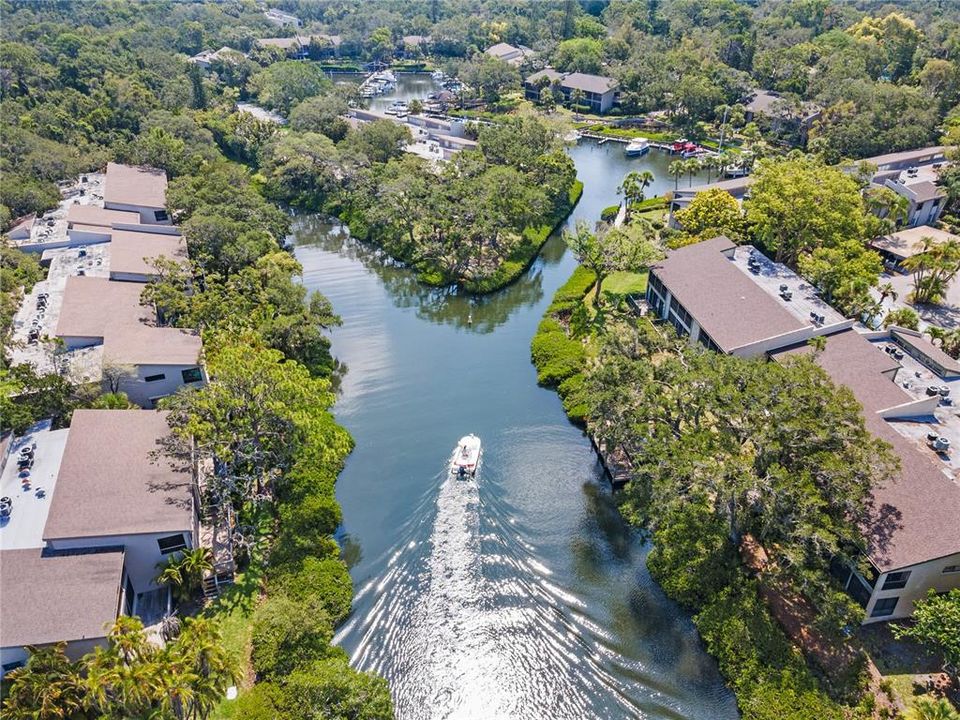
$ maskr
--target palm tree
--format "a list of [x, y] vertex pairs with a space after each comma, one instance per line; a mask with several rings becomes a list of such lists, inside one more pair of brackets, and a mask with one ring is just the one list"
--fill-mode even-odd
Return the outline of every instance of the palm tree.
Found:
[[158, 584], [171, 586], [179, 601], [188, 601], [201, 586], [205, 574], [213, 569], [212, 554], [208, 548], [198, 547], [181, 551], [170, 557], [165, 564], [158, 564], [159, 573], [156, 579]]
[[585, 97], [584, 91], [579, 88], [575, 88], [571, 93], [570, 97], [575, 111], [579, 113], [580, 108]]
[[53, 646], [40, 649], [32, 647], [27, 648], [30, 654], [27, 664], [8, 673], [5, 679], [10, 685], [3, 707], [10, 717], [34, 717], [66, 720], [82, 716], [86, 698], [86, 692], [78, 664], [71, 662], [65, 653], [66, 643], [60, 642]]
[[654, 175], [649, 171], [634, 171], [625, 176], [618, 190], [624, 197], [625, 201], [628, 205], [638, 202], [642, 202], [644, 198], [644, 190], [654, 181]]
[[682, 160], [675, 160], [668, 165], [668, 174], [675, 178], [675, 191], [677, 190], [680, 176], [686, 172], [685, 162]]
[[893, 303], [898, 299], [899, 295], [892, 283], [888, 282], [879, 286], [878, 289], [880, 296], [880, 302], [882, 303], [889, 297]]
[[692, 178], [694, 174], [698, 173], [701, 167], [699, 159], [692, 158], [684, 161], [685, 170], [688, 175], [688, 187], [692, 187]]

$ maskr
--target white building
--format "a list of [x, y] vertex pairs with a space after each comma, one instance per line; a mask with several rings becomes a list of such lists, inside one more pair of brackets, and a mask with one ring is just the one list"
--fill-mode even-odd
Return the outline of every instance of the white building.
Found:
[[140, 305], [141, 284], [112, 280], [101, 277], [73, 277], [67, 278], [55, 335], [62, 340], [68, 350], [103, 345], [103, 386], [105, 391], [111, 390], [111, 382], [133, 402], [145, 407], [153, 407], [156, 401], [175, 392], [184, 385], [199, 387], [206, 383], [206, 374], [202, 364], [202, 342], [197, 333], [176, 328], [157, 326], [157, 317], [152, 308]]
[[[76, 410], [67, 430], [51, 430], [49, 421], [37, 425], [21, 437], [6, 437], [0, 444], [0, 494], [11, 501], [11, 514], [0, 526], [0, 586], [4, 595], [0, 608], [0, 662], [3, 674], [27, 660], [26, 645], [43, 646], [66, 640], [68, 655], [75, 658], [103, 643], [108, 626], [119, 615], [138, 615], [148, 627], [157, 623], [172, 609], [169, 590], [157, 584], [158, 567], [178, 551], [202, 545], [212, 550], [218, 582], [230, 582], [234, 570], [228, 517], [209, 504], [202, 521], [198, 509], [204, 492], [191, 459], [172, 451], [166, 413], [138, 410]], [[25, 483], [17, 461], [23, 447], [33, 448], [34, 460]]]
[[898, 476], [872, 489], [871, 518], [864, 528], [866, 554], [873, 572], [865, 576], [845, 566], [836, 570], [847, 591], [865, 607], [865, 623], [910, 616], [915, 602], [932, 589], [938, 592], [960, 587], [960, 421], [950, 398], [960, 391], [960, 365], [916, 332], [897, 328], [888, 331], [862, 334], [820, 298], [813, 287], [784, 266], [774, 263], [749, 246], [737, 246], [723, 236], [672, 251], [650, 271], [647, 300], [655, 316], [672, 324], [679, 333], [713, 351], [746, 357], [766, 357], [778, 361], [814, 352], [808, 341], [814, 336], [824, 337], [824, 348], [813, 357], [837, 385], [847, 385], [862, 407], [867, 430], [891, 445], [901, 464]]
[[146, 224], [171, 224], [166, 208], [166, 195], [167, 179], [164, 171], [153, 168], [142, 168], [108, 162], [103, 192], [103, 205], [105, 209], [137, 212], [140, 217], [140, 222]]

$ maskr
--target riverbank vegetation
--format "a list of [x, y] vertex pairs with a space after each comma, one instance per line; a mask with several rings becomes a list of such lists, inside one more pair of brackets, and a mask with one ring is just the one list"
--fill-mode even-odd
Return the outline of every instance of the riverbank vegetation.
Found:
[[[105, 4], [84, 3], [66, 7], [23, 5], [4, 12], [4, 63], [18, 57], [19, 76], [2, 84], [4, 179], [23, 177], [23, 187], [54, 188], [50, 196], [3, 193], [2, 201], [16, 210], [47, 210], [59, 194], [52, 183], [101, 166], [108, 158], [163, 167], [171, 178], [167, 198], [169, 212], [186, 237], [192, 263], [186, 268], [161, 261], [141, 300], [155, 307], [163, 324], [201, 329], [209, 384], [199, 391], [185, 391], [164, 400], [173, 438], [163, 452], [189, 455], [215, 468], [205, 489], [211, 502], [232, 506], [244, 540], [237, 547], [240, 581], [184, 624], [179, 638], [158, 651], [129, 653], [138, 632], [126, 633], [88, 664], [64, 666], [62, 658], [35, 654], [25, 669], [14, 672], [4, 712], [14, 717], [57, 717], [43, 702], [51, 662], [70, 680], [92, 685], [65, 717], [121, 713], [125, 716], [287, 718], [302, 716], [392, 718], [389, 690], [382, 679], [350, 669], [345, 653], [331, 644], [334, 629], [349, 613], [353, 587], [333, 534], [341, 520], [333, 486], [353, 442], [331, 415], [333, 362], [324, 330], [339, 321], [325, 297], [302, 288], [299, 262], [283, 247], [291, 220], [266, 193], [267, 181], [254, 173], [271, 142], [279, 143], [277, 126], [234, 111], [233, 83], [252, 77], [251, 89], [279, 107], [330, 85], [323, 77], [308, 85], [297, 68], [280, 63], [269, 72], [246, 60], [228, 80], [213, 82], [183, 62], [185, 28], [233, 43], [238, 20], [219, 6], [129, 5], [101, 17]], [[4, 409], [13, 395], [30, 397], [29, 404], [14, 403], [24, 424], [54, 409], [67, 416], [75, 389], [58, 373], [55, 387], [26, 366], [3, 375]], [[38, 277], [34, 264], [12, 251], [4, 255], [3, 291], [11, 300]], [[378, 127], [349, 141], [372, 157], [383, 137]], [[269, 26], [252, 4], [241, 13], [263, 32]], [[223, 700], [226, 685], [236, 682], [242, 687], [237, 701]], [[30, 46], [9, 38], [13, 31], [32, 38]], [[174, 652], [185, 642], [193, 654], [185, 660]], [[211, 628], [201, 644], [191, 627]], [[176, 585], [178, 575], [168, 568], [161, 577]], [[104, 663], [110, 652], [120, 656], [115, 668]], [[297, 132], [287, 143], [310, 143]], [[159, 680], [147, 682], [146, 662]]]

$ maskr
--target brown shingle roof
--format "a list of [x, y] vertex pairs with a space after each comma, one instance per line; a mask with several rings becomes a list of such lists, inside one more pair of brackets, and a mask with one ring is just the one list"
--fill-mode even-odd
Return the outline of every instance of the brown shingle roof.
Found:
[[144, 258], [157, 258], [162, 256], [172, 260], [184, 262], [187, 260], [187, 247], [183, 236], [162, 234], [112, 230], [110, 249], [110, 272], [152, 275], [155, 271], [152, 264]]
[[890, 331], [897, 339], [913, 348], [919, 353], [925, 356], [944, 369], [953, 373], [960, 373], [960, 363], [917, 331], [895, 327]]
[[[896, 569], [960, 552], [960, 487], [943, 473], [939, 467], [877, 413], [883, 410], [910, 402], [913, 398], [892, 381], [892, 371], [900, 365], [852, 329], [828, 336], [824, 350], [816, 355], [816, 361], [836, 383], [847, 386], [863, 407], [866, 428], [873, 434], [891, 445], [894, 453], [900, 460], [900, 471], [893, 479], [873, 489], [873, 519], [865, 530], [869, 556], [876, 566], [883, 571]], [[774, 354], [775, 359], [814, 351], [808, 345]]]
[[567, 75], [563, 78], [562, 83], [564, 87], [581, 90], [598, 94], [603, 94], [617, 88], [618, 82], [614, 79], [603, 76], [574, 72]]
[[167, 182], [165, 172], [154, 168], [138, 167], [109, 163], [107, 167], [103, 193], [105, 204], [119, 204], [161, 209], [165, 207]]
[[[892, 380], [900, 365], [896, 360], [880, 350], [858, 332], [850, 329], [824, 337], [824, 349], [818, 353], [816, 361], [837, 384], [848, 386], [867, 413], [871, 414], [911, 402], [913, 398]], [[788, 357], [813, 353], [813, 348], [806, 343], [770, 354], [776, 360]]]
[[721, 236], [669, 252], [667, 258], [652, 268], [653, 272], [723, 351], [730, 352], [741, 347], [802, 328], [807, 326], [780, 305], [732, 262], [723, 252], [735, 249], [735, 243], [725, 237]]
[[140, 220], [139, 213], [131, 211], [112, 210], [93, 205], [82, 205], [74, 204], [69, 207], [67, 213], [68, 226], [83, 225], [102, 227], [110, 227], [113, 223], [132, 224], [139, 224]]
[[951, 240], [960, 240], [958, 236], [943, 230], [927, 226], [911, 227], [888, 235], [876, 238], [869, 243], [874, 247], [890, 253], [900, 258], [906, 258], [911, 257], [923, 251], [922, 238], [929, 237], [936, 243], [942, 243]]
[[191, 470], [180, 461], [159, 454], [163, 449], [162, 441], [170, 435], [166, 413], [146, 410], [76, 410], [73, 416], [44, 532], [44, 540], [89, 537], [104, 537], [133, 534], [190, 531], [195, 523]]
[[117, 616], [124, 553], [120, 550], [87, 554], [43, 556], [40, 548], [0, 550], [0, 585], [5, 589], [0, 621], [0, 647], [21, 647], [27, 645], [43, 645], [60, 641], [104, 638], [107, 627]]
[[138, 304], [143, 284], [116, 281], [98, 277], [68, 277], [56, 332], [57, 337], [80, 337], [103, 338], [105, 361], [123, 364], [192, 365], [199, 363], [202, 347], [200, 335], [186, 330], [156, 326], [156, 316], [152, 309]]

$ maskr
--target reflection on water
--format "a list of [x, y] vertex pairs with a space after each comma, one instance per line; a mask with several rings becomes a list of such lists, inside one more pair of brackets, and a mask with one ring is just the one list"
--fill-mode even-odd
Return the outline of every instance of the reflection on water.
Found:
[[[357, 261], [380, 278], [395, 304], [402, 308], [413, 308], [418, 317], [430, 322], [447, 324], [479, 333], [489, 333], [505, 322], [516, 308], [538, 303], [544, 295], [540, 280], [540, 268], [547, 258], [537, 260], [524, 282], [513, 283], [502, 291], [482, 296], [472, 295], [452, 286], [440, 288], [431, 287], [418, 282], [415, 274], [374, 246], [358, 242], [350, 236], [346, 227], [335, 219], [314, 215], [298, 218], [297, 241], [299, 254], [312, 247], [335, 253], [344, 258]], [[543, 250], [549, 250], [555, 264], [563, 256], [564, 246], [560, 238], [553, 238]]]
[[[665, 596], [647, 574], [645, 540], [622, 520], [586, 437], [566, 420], [555, 392], [537, 386], [528, 345], [550, 297], [576, 266], [559, 239], [552, 239], [529, 271], [507, 290], [482, 298], [420, 286], [411, 273], [368, 246], [353, 242], [342, 227], [315, 216], [295, 219], [296, 254], [304, 266], [304, 284], [327, 294], [345, 324], [333, 332], [333, 353], [348, 365], [335, 411], [358, 442], [336, 487], [345, 520], [339, 535], [357, 592], [352, 613], [335, 637], [358, 668], [380, 671], [389, 681], [401, 720], [444, 718], [689, 718], [695, 720], [730, 720], [737, 716], [734, 700], [703, 650], [688, 616]], [[616, 202], [617, 173], [605, 147], [588, 144], [570, 150], [588, 190], [572, 217], [595, 221], [603, 207]], [[484, 440], [484, 466], [476, 482], [448, 480], [445, 463], [458, 438], [472, 431]]]

